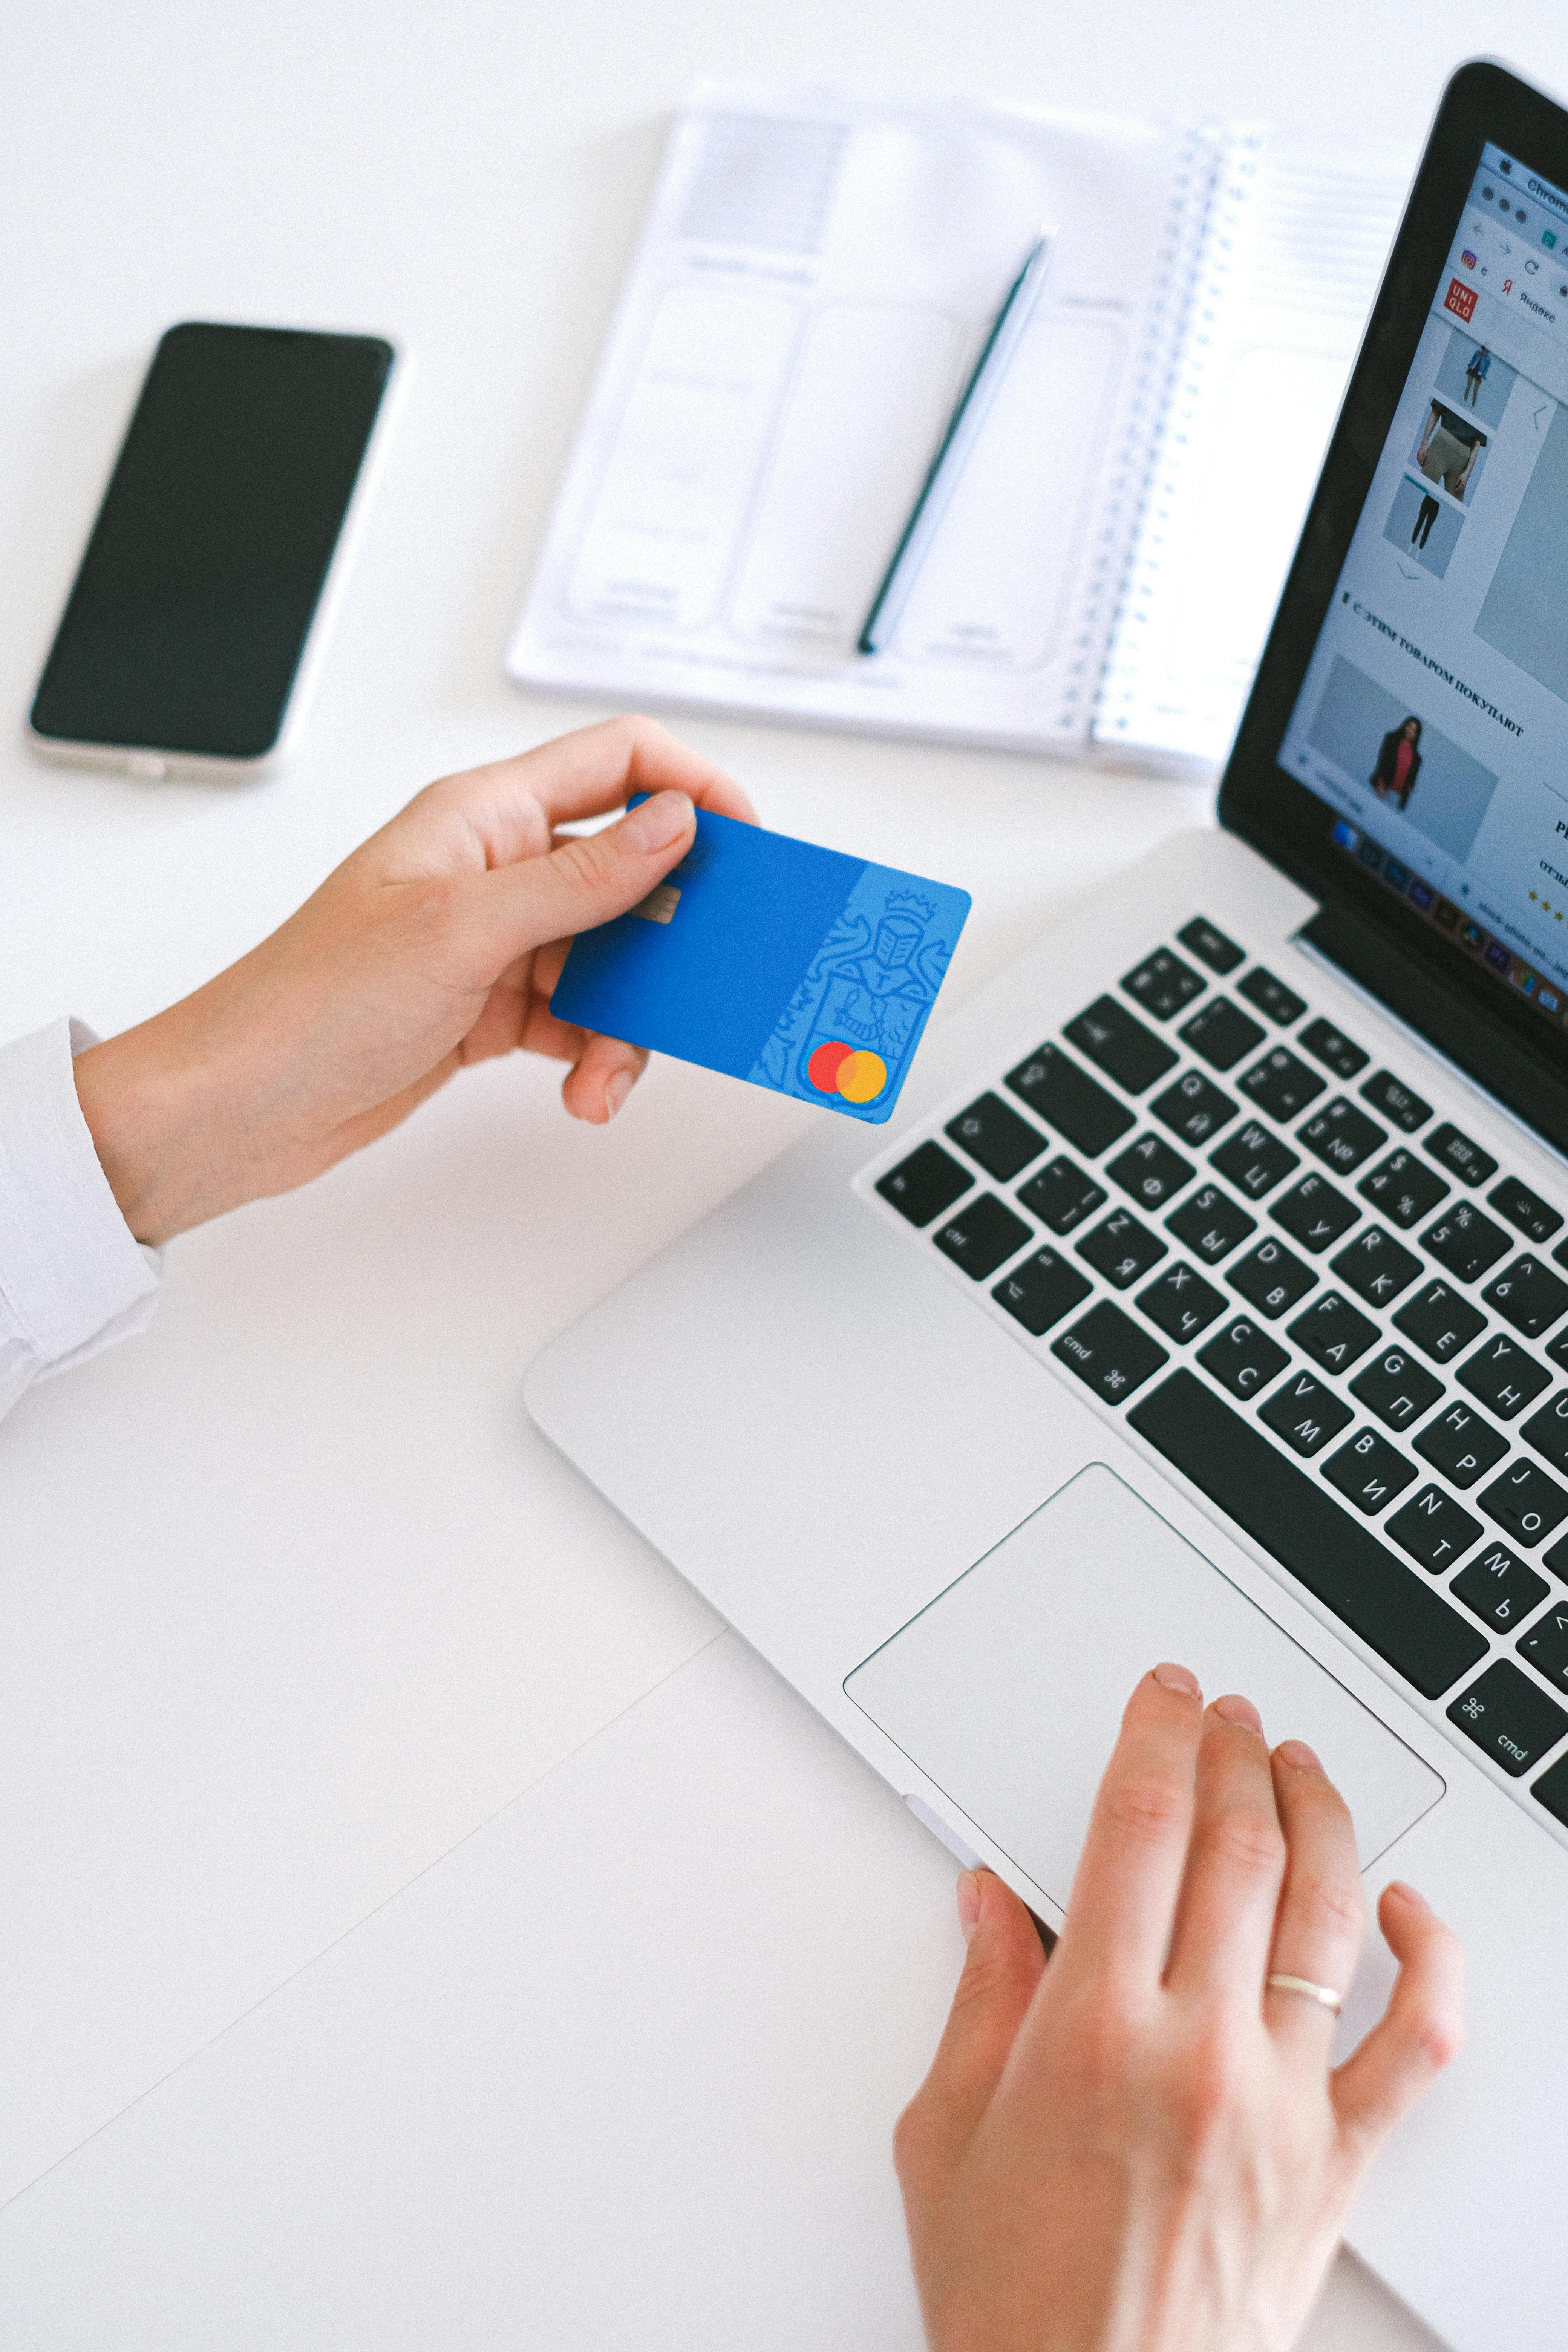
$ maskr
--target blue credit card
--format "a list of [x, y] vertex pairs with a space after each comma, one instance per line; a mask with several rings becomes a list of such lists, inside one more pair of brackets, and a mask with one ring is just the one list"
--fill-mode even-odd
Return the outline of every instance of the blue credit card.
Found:
[[873, 1123], [887, 1119], [897, 1100], [971, 905], [967, 892], [699, 810], [694, 846], [666, 880], [630, 913], [575, 938], [551, 1001], [559, 1018]]

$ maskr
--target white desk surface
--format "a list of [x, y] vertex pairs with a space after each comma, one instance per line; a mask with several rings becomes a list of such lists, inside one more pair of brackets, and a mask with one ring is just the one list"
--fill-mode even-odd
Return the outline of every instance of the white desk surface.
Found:
[[[467, 1076], [390, 1140], [301, 1196], [250, 1209], [174, 1246], [153, 1333], [26, 1399], [0, 1433], [0, 2307], [3, 2346], [865, 2346], [917, 2345], [887, 2137], [931, 2048], [959, 1958], [948, 1857], [530, 1429], [522, 1372], [548, 1337], [790, 1140], [811, 1113], [666, 1063], [606, 1135], [565, 1121], [552, 1071], [518, 1063]], [[1068, 105], [1331, 122], [1336, 137], [1408, 147], [1476, 26], [1454, 0], [1319, 10], [1126, 0], [1114, 17], [1058, 5], [807, 0], [750, 18], [705, 0], [304, 7], [57, 2], [7, 24], [0, 416], [0, 709], [20, 720], [151, 345], [188, 315], [390, 328], [414, 347], [417, 369], [307, 736], [289, 768], [249, 789], [147, 785], [46, 768], [0, 744], [0, 1036], [74, 1010], [107, 1033], [153, 1010], [249, 945], [422, 781], [600, 714], [510, 688], [500, 664], [679, 91], [710, 69], [994, 92]], [[1199, 790], [1010, 758], [692, 720], [685, 731], [743, 778], [773, 824], [968, 882], [976, 908], [950, 986], [972, 990], [1069, 897], [1207, 805]], [[1347, 2259], [1308, 2342], [1386, 2351], [1431, 2340]], [[1568, 20], [1538, 4], [1509, 23], [1519, 62], [1568, 85]]]

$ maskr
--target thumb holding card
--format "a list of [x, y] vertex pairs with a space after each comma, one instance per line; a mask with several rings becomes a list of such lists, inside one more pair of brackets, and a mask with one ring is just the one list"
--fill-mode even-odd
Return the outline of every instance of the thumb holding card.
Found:
[[[697, 807], [750, 819], [750, 802], [719, 770], [650, 720], [622, 719], [430, 785], [355, 851], [276, 932], [180, 1003], [77, 1057], [77, 1094], [113, 1194], [138, 1240], [156, 1244], [244, 1202], [292, 1189], [395, 1127], [464, 1065], [521, 1048], [568, 1062], [562, 1097], [573, 1115], [601, 1124], [617, 1111], [647, 1057], [637, 1046], [553, 1017], [548, 1004], [573, 935], [635, 907], [690, 849]], [[563, 838], [559, 828], [614, 811], [641, 794], [650, 797], [599, 835]]]

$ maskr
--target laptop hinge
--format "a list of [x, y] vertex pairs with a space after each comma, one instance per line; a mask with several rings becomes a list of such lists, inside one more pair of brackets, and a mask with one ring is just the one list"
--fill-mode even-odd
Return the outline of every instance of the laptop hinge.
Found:
[[1324, 905], [1304, 928], [1301, 935], [1321, 954], [1375, 996], [1397, 1018], [1431, 1045], [1558, 1151], [1568, 1156], [1568, 1089], [1560, 1075], [1486, 1015], [1432, 969], [1345, 908]]

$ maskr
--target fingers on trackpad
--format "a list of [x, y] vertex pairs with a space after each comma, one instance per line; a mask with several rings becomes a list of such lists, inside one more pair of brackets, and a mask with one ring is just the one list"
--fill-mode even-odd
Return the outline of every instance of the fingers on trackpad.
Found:
[[941, 1790], [1047, 1895], [1064, 1906], [1097, 1786], [1132, 1685], [1159, 1659], [1179, 1659], [1198, 1674], [1206, 1697], [1239, 1690], [1258, 1705], [1269, 1742], [1297, 1736], [1315, 1748], [1352, 1809], [1364, 1869], [1445, 1793], [1442, 1779], [1107, 1466], [1087, 1467], [847, 1677], [846, 1693]]

